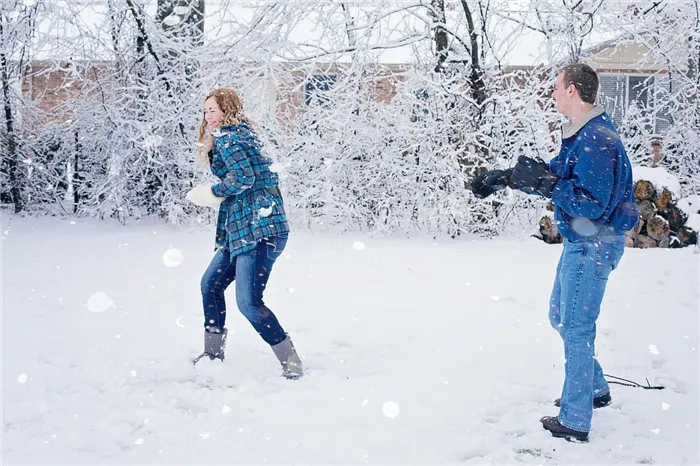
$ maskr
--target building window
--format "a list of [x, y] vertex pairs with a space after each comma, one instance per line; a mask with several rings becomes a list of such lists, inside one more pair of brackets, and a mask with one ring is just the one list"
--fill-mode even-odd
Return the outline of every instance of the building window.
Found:
[[309, 106], [318, 106], [329, 107], [332, 101], [330, 93], [337, 79], [337, 75], [327, 74], [321, 75], [313, 75], [308, 78], [305, 85], [305, 103]]
[[671, 80], [666, 76], [627, 74], [600, 74], [599, 101], [617, 125], [621, 123], [630, 105], [634, 104], [645, 113], [651, 112], [653, 124], [653, 133], [662, 134], [673, 122], [667, 105], [670, 89], [674, 88], [675, 80]]

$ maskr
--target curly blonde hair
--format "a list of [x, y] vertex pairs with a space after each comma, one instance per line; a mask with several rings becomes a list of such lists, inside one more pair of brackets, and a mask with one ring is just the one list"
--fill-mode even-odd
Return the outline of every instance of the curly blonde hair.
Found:
[[[235, 90], [228, 88], [217, 88], [212, 91], [205, 97], [204, 102], [213, 96], [224, 115], [223, 119], [216, 126], [236, 125], [242, 122], [253, 124], [244, 114], [241, 100]], [[207, 168], [210, 164], [208, 154], [212, 147], [212, 137], [211, 130], [208, 131], [208, 125], [206, 120], [203, 115], [199, 128], [198, 147], [198, 160]]]

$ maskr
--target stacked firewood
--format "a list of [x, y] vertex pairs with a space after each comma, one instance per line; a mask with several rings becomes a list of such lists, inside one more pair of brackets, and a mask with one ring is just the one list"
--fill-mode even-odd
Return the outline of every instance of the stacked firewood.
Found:
[[[655, 187], [651, 181], [639, 179], [634, 185], [634, 194], [640, 209], [640, 218], [637, 226], [627, 233], [626, 245], [630, 247], [643, 248], [679, 248], [697, 243], [697, 230], [686, 224], [690, 216], [697, 213], [698, 205], [693, 206], [688, 202], [683, 203], [684, 209], [679, 208], [679, 204], [669, 189], [662, 186]], [[688, 211], [691, 206], [694, 210]]]
[[[640, 217], [637, 224], [626, 236], [626, 246], [638, 248], [679, 248], [698, 243], [698, 230], [700, 230], [700, 196], [696, 195], [678, 199], [680, 190], [680, 184], [662, 168], [641, 168], [637, 170], [642, 175], [659, 180], [656, 185], [651, 181], [640, 179], [634, 183], [634, 194], [640, 210]], [[562, 238], [558, 231], [556, 223], [550, 215], [544, 215], [538, 223], [538, 231], [534, 236], [549, 244], [562, 243]], [[554, 211], [553, 206], [550, 201], [547, 210]], [[673, 186], [670, 190], [665, 184]]]

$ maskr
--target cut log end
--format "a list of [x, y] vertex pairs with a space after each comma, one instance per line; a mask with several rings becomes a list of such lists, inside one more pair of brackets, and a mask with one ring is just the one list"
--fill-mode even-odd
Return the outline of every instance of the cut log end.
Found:
[[684, 227], [679, 228], [676, 235], [681, 244], [685, 246], [690, 245], [697, 244], [698, 238], [697, 232], [691, 228], [686, 226], [682, 226]]
[[548, 216], [543, 216], [539, 222], [539, 227], [541, 238], [544, 241], [549, 244], [555, 244], [560, 243], [564, 240], [559, 233], [558, 229], [556, 224], [552, 218]]
[[638, 180], [634, 185], [634, 193], [636, 200], [642, 201], [651, 199], [653, 195], [655, 190], [654, 185], [650, 181], [642, 180]]
[[652, 199], [658, 210], [663, 210], [667, 208], [670, 203], [672, 199], [672, 194], [668, 189], [664, 187], [661, 191], [657, 191], [653, 194]]
[[635, 244], [635, 247], [644, 249], [645, 248], [654, 248], [658, 247], [656, 240], [646, 235], [640, 235], [634, 240]]
[[640, 216], [644, 221], [648, 220], [652, 218], [656, 215], [657, 211], [656, 206], [649, 200], [644, 200], [639, 203], [640, 212]]
[[641, 232], [643, 227], [644, 227], [645, 221], [640, 218], [636, 226], [630, 230], [626, 233], [626, 237], [629, 239], [633, 239], [637, 237]]
[[671, 230], [670, 229], [669, 222], [661, 216], [655, 216], [649, 220], [646, 224], [647, 233], [649, 236], [657, 241], [661, 241], [668, 238]]

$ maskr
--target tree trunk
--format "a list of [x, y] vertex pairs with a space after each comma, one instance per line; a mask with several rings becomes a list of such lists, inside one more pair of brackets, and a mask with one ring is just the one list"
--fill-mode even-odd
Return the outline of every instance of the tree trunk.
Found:
[[469, 79], [472, 92], [472, 96], [481, 109], [487, 98], [486, 87], [483, 78], [483, 71], [480, 64], [479, 53], [479, 48], [477, 38], [477, 34], [474, 23], [472, 13], [466, 0], [461, 0], [466, 19], [470, 37], [471, 71]]
[[437, 63], [434, 69], [436, 73], [444, 73], [444, 64], [448, 56], [448, 36], [445, 28], [446, 20], [444, 0], [431, 0], [430, 16], [431, 16], [435, 25], [434, 30], [435, 53], [437, 59]]
[[[18, 169], [18, 155], [16, 137], [14, 130], [14, 122], [10, 97], [10, 82], [8, 70], [9, 66], [4, 50], [4, 43], [0, 50], [0, 63], [2, 86], [3, 102], [5, 121], [5, 128], [8, 143], [7, 166], [11, 198], [14, 205], [14, 212], [19, 214], [23, 209], [23, 202], [21, 196]], [[3, 19], [0, 19], [0, 37], [4, 37]]]

